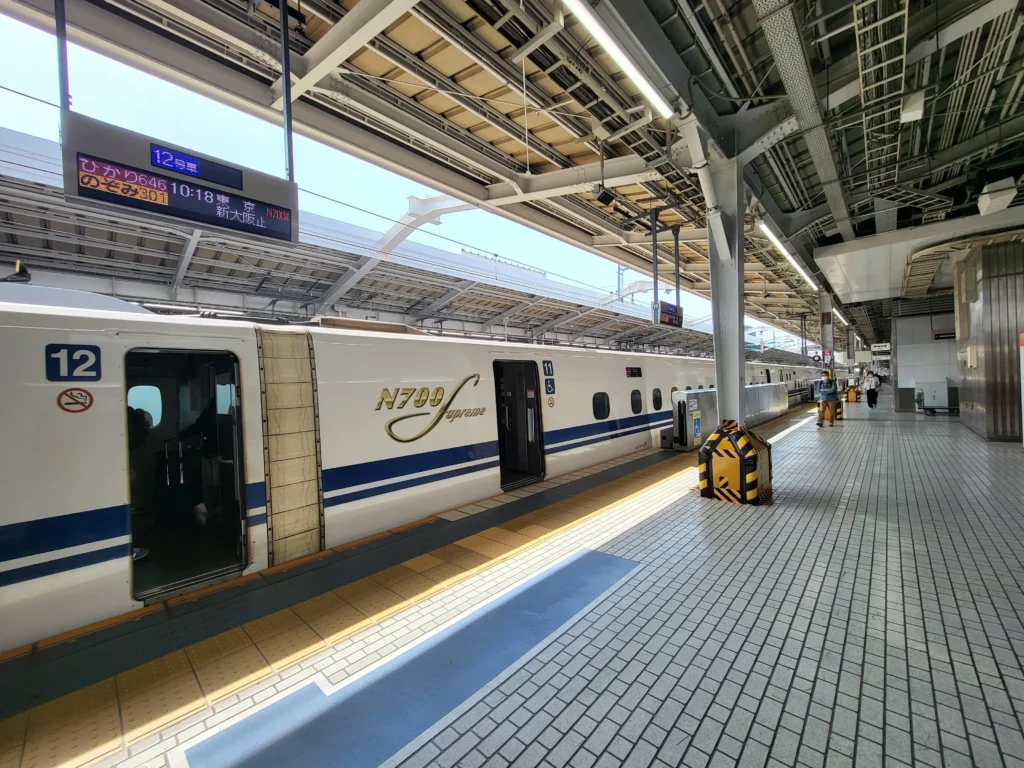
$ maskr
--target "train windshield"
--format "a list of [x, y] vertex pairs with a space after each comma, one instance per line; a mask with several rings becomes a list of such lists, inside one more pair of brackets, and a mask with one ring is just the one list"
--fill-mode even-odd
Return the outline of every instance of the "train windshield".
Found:
[[186, 590], [196, 584], [240, 571], [245, 553], [242, 522], [241, 431], [237, 392], [238, 370], [236, 357], [227, 353], [145, 349], [131, 351], [126, 355], [127, 421], [134, 597], [142, 600]]

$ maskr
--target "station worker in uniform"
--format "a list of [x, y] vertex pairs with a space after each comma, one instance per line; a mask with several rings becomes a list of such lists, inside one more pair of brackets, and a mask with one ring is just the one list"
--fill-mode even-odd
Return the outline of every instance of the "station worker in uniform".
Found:
[[838, 401], [838, 387], [832, 376], [830, 371], [826, 370], [822, 372], [822, 379], [819, 389], [819, 397], [820, 403], [818, 413], [817, 427], [822, 427], [826, 417], [828, 418], [830, 426], [834, 426]]

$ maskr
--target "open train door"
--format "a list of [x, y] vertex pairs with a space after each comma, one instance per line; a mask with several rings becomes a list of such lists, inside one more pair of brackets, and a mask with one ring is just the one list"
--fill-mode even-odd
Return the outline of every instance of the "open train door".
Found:
[[247, 558], [245, 549], [241, 425], [238, 405], [239, 365], [233, 353], [166, 349], [133, 349], [125, 357], [127, 400], [127, 433], [133, 557], [133, 592], [135, 599], [148, 600], [188, 591], [200, 584], [240, 573]]
[[538, 366], [532, 361], [495, 361], [493, 365], [495, 378], [498, 426], [498, 442], [501, 478], [501, 489], [506, 490], [543, 479], [545, 472], [545, 464]]

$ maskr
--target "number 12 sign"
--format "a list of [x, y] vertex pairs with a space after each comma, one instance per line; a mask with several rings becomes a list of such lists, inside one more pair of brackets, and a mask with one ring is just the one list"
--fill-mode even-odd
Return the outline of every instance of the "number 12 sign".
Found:
[[101, 377], [101, 356], [99, 346], [90, 345], [58, 344], [48, 344], [45, 349], [46, 359], [45, 363], [46, 377], [47, 381], [99, 381]]

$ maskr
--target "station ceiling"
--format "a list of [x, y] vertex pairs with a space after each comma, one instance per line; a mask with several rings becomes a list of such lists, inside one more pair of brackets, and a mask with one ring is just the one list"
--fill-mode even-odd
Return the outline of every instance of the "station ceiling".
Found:
[[[668, 99], [676, 113], [666, 120], [581, 22], [554, 0], [295, 0], [288, 7], [296, 130], [417, 180], [445, 194], [498, 213], [648, 274], [653, 270], [649, 211], [658, 208], [658, 262], [663, 277], [673, 270], [673, 226], [680, 230], [683, 287], [706, 296], [710, 293], [705, 203], [691, 152], [680, 136], [680, 114], [696, 120], [722, 154], [744, 158], [749, 201], [745, 245], [748, 314], [796, 331], [803, 313], [813, 334], [817, 324], [817, 295], [756, 225], [766, 220], [823, 290], [834, 289], [813, 256], [816, 249], [978, 214], [978, 198], [986, 183], [1024, 174], [1024, 46], [1017, 0], [607, 0], [589, 4], [628, 56]], [[69, 36], [83, 45], [269, 120], [279, 115], [278, 3], [250, 0], [67, 0]], [[888, 337], [883, 300], [873, 299], [838, 304], [868, 341]], [[52, 0], [0, 0], [0, 11], [52, 29]], [[941, 292], [942, 261], [931, 243], [929, 258], [916, 264], [912, 281], [917, 296]], [[598, 201], [594, 185], [603, 181], [612, 195]]]

